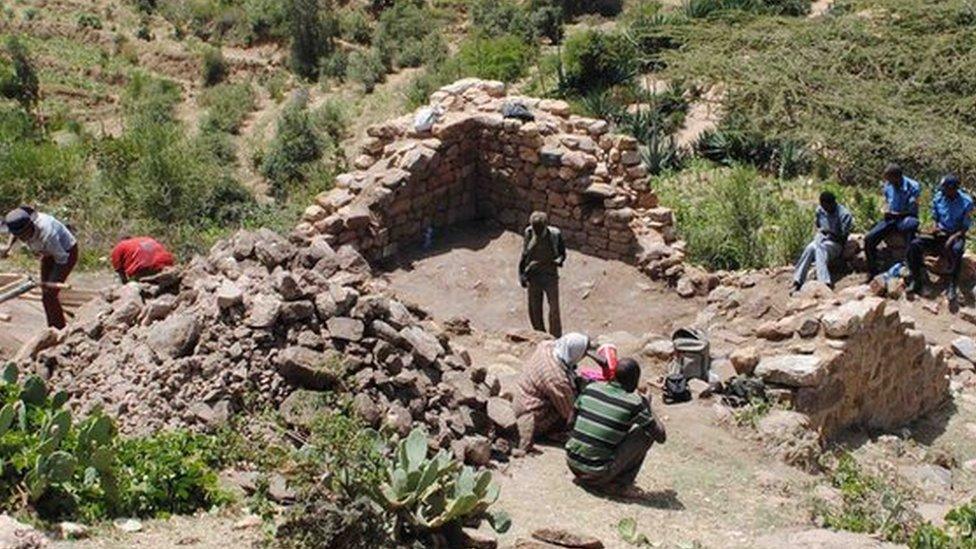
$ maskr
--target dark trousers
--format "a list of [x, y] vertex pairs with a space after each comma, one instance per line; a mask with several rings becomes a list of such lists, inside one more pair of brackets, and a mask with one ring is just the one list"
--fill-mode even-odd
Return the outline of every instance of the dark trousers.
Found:
[[544, 295], [549, 307], [548, 315], [549, 327], [548, 333], [557, 338], [562, 335], [559, 300], [559, 285], [557, 276], [538, 276], [528, 278], [527, 284], [529, 317], [533, 329], [539, 331], [546, 331], [543, 315], [543, 297]]
[[894, 231], [901, 233], [908, 244], [912, 241], [919, 226], [919, 221], [917, 217], [909, 216], [897, 218], [885, 219], [880, 221], [865, 235], [864, 240], [865, 255], [868, 265], [868, 269], [873, 274], [878, 267], [876, 260], [876, 253], [877, 247], [883, 238]]
[[912, 240], [908, 250], [908, 264], [913, 278], [917, 279], [925, 274], [924, 255], [938, 255], [945, 254], [949, 262], [949, 267], [952, 282], [957, 283], [961, 271], [963, 254], [965, 250], [965, 237], [957, 238], [946, 251], [946, 242], [949, 235], [945, 233], [937, 233], [931, 236], [923, 235], [917, 237]]
[[[72, 271], [78, 259], [78, 244], [70, 249], [67, 264], [58, 265], [51, 256], [44, 255], [41, 260], [41, 282], [64, 283]], [[43, 286], [42, 291], [42, 301], [48, 326], [62, 330], [66, 325], [65, 315], [59, 299], [60, 289]]]
[[596, 473], [573, 471], [580, 483], [586, 486], [600, 488], [611, 486], [628, 486], [633, 484], [653, 443], [652, 435], [645, 428], [633, 427], [617, 447], [616, 454], [612, 463], [604, 472]]

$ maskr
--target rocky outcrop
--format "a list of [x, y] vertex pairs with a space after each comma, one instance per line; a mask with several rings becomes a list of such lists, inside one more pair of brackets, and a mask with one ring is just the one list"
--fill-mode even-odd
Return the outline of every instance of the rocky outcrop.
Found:
[[[321, 194], [305, 213], [296, 231], [303, 236], [322, 235], [333, 246], [351, 245], [371, 261], [388, 257], [409, 246], [423, 241], [428, 231], [479, 218], [492, 218], [508, 229], [521, 232], [533, 210], [547, 211], [553, 225], [561, 229], [568, 244], [588, 254], [635, 263], [653, 277], [680, 277], [684, 255], [674, 236], [672, 211], [659, 207], [656, 195], [650, 188], [635, 138], [611, 133], [606, 121], [570, 115], [566, 102], [506, 95], [503, 83], [470, 79], [449, 85], [431, 95], [431, 105], [443, 108], [444, 115], [429, 131], [415, 132], [410, 115], [368, 129], [368, 138], [354, 164], [357, 170], [337, 176], [334, 190]], [[535, 117], [531, 122], [502, 116], [503, 104], [519, 100]]]
[[256, 408], [279, 407], [287, 421], [303, 427], [332, 400], [325, 398], [325, 391], [345, 391], [355, 395], [354, 408], [369, 424], [406, 434], [415, 425], [425, 425], [438, 448], [450, 448], [473, 463], [483, 464], [493, 456], [505, 455], [517, 438], [512, 411], [499, 397], [498, 381], [486, 378], [485, 371], [471, 367], [467, 352], [452, 345], [446, 332], [415, 307], [409, 307], [385, 293], [381, 282], [374, 280], [364, 259], [350, 247], [335, 249], [321, 236], [291, 242], [270, 231], [243, 232], [217, 243], [208, 254], [156, 280], [166, 284], [132, 283], [117, 289], [89, 307], [90, 319], [76, 323], [51, 346], [40, 345], [21, 359], [26, 366], [49, 376], [55, 385], [68, 391], [74, 408], [103, 407], [117, 418], [124, 433], [145, 432], [167, 427], [210, 428], [247, 404]]

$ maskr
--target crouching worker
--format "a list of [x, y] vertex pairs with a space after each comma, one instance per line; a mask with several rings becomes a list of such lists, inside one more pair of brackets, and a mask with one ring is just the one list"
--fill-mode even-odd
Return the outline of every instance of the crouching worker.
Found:
[[911, 273], [912, 283], [908, 291], [916, 293], [922, 292], [927, 276], [924, 263], [925, 254], [943, 254], [949, 263], [950, 279], [947, 291], [948, 301], [955, 301], [958, 296], [958, 281], [961, 270], [967, 230], [971, 224], [970, 216], [974, 207], [974, 201], [968, 194], [960, 190], [958, 177], [950, 174], [942, 178], [939, 189], [932, 202], [932, 214], [936, 231], [928, 235], [920, 235], [913, 239], [908, 250], [908, 263]]
[[124, 284], [130, 279], [136, 279], [146, 276], [151, 276], [174, 264], [174, 257], [162, 244], [150, 237], [126, 237], [116, 245], [111, 254], [111, 261], [113, 268], [119, 276], [120, 281]]
[[647, 453], [654, 442], [663, 443], [666, 439], [665, 429], [653, 416], [648, 399], [636, 392], [640, 375], [640, 368], [637, 362], [629, 357], [619, 361], [615, 379], [611, 381], [590, 383], [575, 402], [573, 430], [566, 446], [568, 466], [576, 476], [577, 482], [583, 486], [626, 496], [639, 492], [633, 485]]
[[7, 256], [18, 239], [40, 258], [42, 300], [48, 326], [61, 329], [66, 326], [65, 315], [59, 299], [60, 288], [46, 285], [42, 283], [64, 283], [76, 264], [78, 257], [78, 247], [76, 238], [63, 223], [48, 214], [40, 213], [29, 207], [22, 206], [11, 211], [5, 216], [4, 224], [12, 235], [6, 247], [0, 251], [0, 256]]
[[830, 262], [841, 256], [853, 225], [853, 217], [846, 207], [838, 204], [835, 195], [830, 192], [823, 192], [820, 196], [820, 204], [815, 213], [815, 224], [817, 232], [812, 242], [808, 244], [797, 263], [794, 275], [793, 286], [794, 291], [800, 290], [805, 282], [811, 264], [815, 264], [817, 279], [832, 289], [834, 285], [828, 266]]
[[[520, 426], [521, 448], [526, 449], [532, 439], [558, 434], [568, 429], [575, 399], [577, 394], [577, 366], [590, 350], [590, 340], [585, 334], [569, 333], [554, 341], [544, 341], [539, 344], [520, 375], [513, 404], [514, 410], [524, 426], [526, 422], [520, 418], [527, 416], [531, 419], [531, 433], [527, 426], [524, 433]], [[592, 355], [590, 356], [602, 364], [602, 360]]]

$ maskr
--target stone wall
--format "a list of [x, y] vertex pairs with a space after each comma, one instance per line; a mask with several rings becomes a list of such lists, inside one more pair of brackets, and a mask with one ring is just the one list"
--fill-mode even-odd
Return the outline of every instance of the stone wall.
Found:
[[[900, 427], [938, 407], [948, 396], [949, 374], [943, 348], [928, 345], [923, 333], [915, 329], [914, 322], [904, 318], [882, 298], [867, 296], [868, 286], [860, 286], [827, 301], [797, 300], [797, 310], [783, 318], [760, 326], [756, 335], [766, 340], [755, 373], [792, 405], [792, 409], [809, 417], [811, 426], [827, 439], [850, 426], [886, 430]], [[749, 351], [730, 356], [738, 370], [748, 369]]]
[[[610, 133], [608, 122], [571, 115], [565, 102], [506, 95], [503, 83], [468, 79], [443, 88], [431, 95], [431, 105], [444, 109], [443, 117], [428, 132], [416, 132], [410, 115], [368, 129], [369, 136], [354, 164], [357, 170], [337, 176], [334, 189], [317, 197], [315, 204], [309, 207], [296, 230], [301, 236], [324, 235], [333, 246], [352, 245], [371, 261], [381, 260], [422, 241], [429, 227], [437, 232], [454, 224], [482, 218], [494, 219], [509, 230], [522, 231], [534, 209], [548, 212], [551, 223], [563, 231], [568, 245], [588, 254], [640, 264], [650, 273], [663, 273], [666, 268], [683, 260], [680, 245], [673, 247], [673, 212], [658, 205], [634, 138]], [[511, 100], [521, 101], [536, 118], [528, 122], [502, 116], [502, 105]]]

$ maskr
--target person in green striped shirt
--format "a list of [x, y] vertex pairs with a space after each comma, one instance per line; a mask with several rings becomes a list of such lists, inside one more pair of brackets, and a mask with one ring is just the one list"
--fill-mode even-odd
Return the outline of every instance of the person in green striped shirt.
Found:
[[575, 475], [578, 483], [588, 487], [614, 491], [625, 491], [631, 488], [653, 442], [663, 443], [666, 439], [665, 428], [653, 417], [648, 398], [637, 393], [640, 370], [638, 363], [629, 357], [619, 361], [615, 377], [612, 381], [590, 383], [582, 392], [575, 402], [571, 436], [565, 447], [569, 467]]

